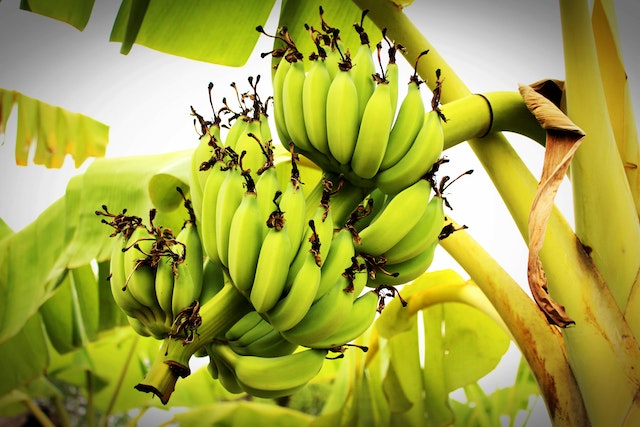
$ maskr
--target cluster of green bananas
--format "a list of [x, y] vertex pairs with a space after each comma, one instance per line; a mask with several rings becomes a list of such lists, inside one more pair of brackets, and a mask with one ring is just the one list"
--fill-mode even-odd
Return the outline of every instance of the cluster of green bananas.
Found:
[[197, 314], [197, 307], [208, 300], [219, 291], [223, 282], [222, 271], [217, 264], [209, 261], [203, 262], [203, 250], [195, 224], [195, 217], [189, 202], [185, 197], [185, 203], [191, 216], [176, 236], [170, 229], [154, 225], [155, 210], [151, 210], [149, 225], [144, 225], [140, 217], [126, 215], [126, 211], [116, 215], [108, 212], [106, 205], [103, 212], [95, 212], [113, 219], [109, 222], [104, 221], [115, 228], [113, 235], [118, 237], [118, 241], [114, 244], [110, 261], [110, 273], [109, 280], [112, 294], [116, 303], [127, 316], [129, 323], [138, 334], [162, 340], [170, 336], [181, 337], [186, 340], [193, 339], [194, 328], [183, 322], [185, 315]]
[[[437, 108], [427, 113], [420, 91], [420, 80], [415, 72], [411, 77], [406, 95], [398, 110], [398, 67], [395, 60], [396, 52], [403, 46], [389, 42], [384, 31], [382, 37], [389, 44], [387, 69], [377, 73], [368, 36], [361, 24], [353, 24], [360, 37], [361, 43], [352, 60], [350, 51], [341, 40], [339, 29], [330, 27], [323, 18], [321, 9], [321, 30], [307, 26], [317, 51], [308, 56], [309, 65], [305, 66], [305, 56], [298, 51], [285, 26], [273, 37], [283, 42], [285, 46], [270, 53], [280, 59], [273, 77], [274, 101], [274, 117], [278, 136], [283, 143], [293, 142], [297, 151], [311, 159], [326, 171], [341, 173], [354, 184], [366, 187], [377, 187], [387, 193], [396, 193], [416, 182], [429, 171], [442, 153], [444, 138], [440, 114]], [[376, 48], [379, 63], [382, 44], [377, 43]]]

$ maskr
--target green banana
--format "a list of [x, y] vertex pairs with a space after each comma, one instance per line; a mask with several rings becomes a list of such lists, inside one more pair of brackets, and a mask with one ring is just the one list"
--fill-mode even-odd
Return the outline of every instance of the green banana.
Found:
[[262, 146], [263, 142], [261, 131], [261, 124], [259, 119], [255, 118], [251, 118], [247, 124], [244, 132], [239, 137], [234, 150], [240, 157], [240, 165], [243, 170], [250, 170], [253, 178], [257, 179], [257, 172], [266, 162]]
[[254, 389], [274, 391], [287, 390], [306, 384], [315, 377], [323, 366], [328, 351], [323, 350], [307, 349], [287, 355], [268, 358], [253, 356], [234, 356], [233, 364], [238, 382]]
[[281, 143], [286, 148], [288, 148], [288, 144], [291, 139], [287, 130], [285, 122], [284, 113], [283, 84], [288, 71], [291, 66], [290, 62], [283, 58], [279, 62], [272, 80], [273, 86], [274, 123], [275, 123], [277, 133]]
[[288, 340], [302, 346], [310, 346], [314, 343], [324, 339], [328, 337], [339, 328], [346, 318], [353, 302], [353, 297], [347, 289], [349, 285], [349, 279], [343, 275], [339, 275], [334, 281], [332, 288], [325, 294], [315, 302], [311, 306], [301, 321], [292, 328], [286, 331], [282, 331], [282, 335]]
[[420, 253], [428, 249], [431, 244], [436, 241], [444, 225], [444, 220], [445, 216], [443, 206], [444, 205], [442, 197], [434, 195], [427, 205], [425, 210], [422, 216], [416, 225], [395, 245], [384, 253], [387, 263], [394, 264], [407, 260], [416, 256]]
[[231, 164], [230, 169], [224, 181], [221, 183], [216, 202], [216, 212], [215, 216], [216, 222], [216, 229], [215, 233], [218, 257], [223, 265], [228, 267], [228, 252], [230, 233], [230, 228], [234, 213], [240, 204], [244, 195], [243, 186], [244, 179], [238, 165]]
[[289, 263], [293, 260], [303, 239], [305, 233], [305, 229], [307, 225], [306, 210], [306, 200], [297, 172], [297, 167], [293, 167], [291, 178], [281, 196], [279, 207], [285, 216], [286, 222], [286, 227], [291, 247]]
[[383, 159], [380, 165], [380, 170], [385, 170], [397, 163], [408, 151], [419, 132], [424, 122], [425, 110], [424, 102], [421, 95], [420, 88], [421, 81], [415, 73], [409, 82], [407, 92], [401, 104], [396, 118], [389, 135], [387, 146]]
[[283, 114], [287, 132], [296, 147], [306, 151], [312, 149], [307, 133], [304, 119], [303, 106], [303, 88], [305, 80], [305, 74], [304, 65], [301, 60], [297, 60], [291, 63], [283, 82], [282, 89]]
[[150, 337], [151, 333], [144, 322], [139, 319], [140, 318], [127, 316], [126, 318], [129, 324], [136, 333], [141, 336], [146, 337]]
[[250, 120], [248, 116], [245, 113], [238, 115], [233, 123], [229, 128], [224, 139], [224, 147], [229, 148], [235, 151], [237, 142], [238, 142], [241, 136], [247, 132], [247, 127]]
[[358, 113], [358, 93], [349, 68], [351, 63], [343, 62], [345, 69], [341, 68], [331, 83], [327, 96], [327, 114], [326, 112], [328, 145], [332, 157], [336, 159], [341, 165], [349, 165], [353, 154], [360, 124], [360, 117]]
[[384, 285], [395, 286], [407, 283], [415, 279], [424, 273], [428, 268], [433, 260], [435, 250], [438, 245], [437, 239], [428, 248], [412, 258], [395, 264], [385, 264], [383, 267], [385, 271], [394, 274], [390, 276], [379, 271], [376, 271], [375, 278], [368, 277], [367, 286], [375, 288], [380, 285]]
[[211, 160], [213, 148], [209, 143], [212, 141], [212, 136], [206, 133], [199, 138], [199, 142], [192, 154], [191, 161], [190, 192], [194, 208], [198, 213], [201, 212], [203, 191], [210, 169], [202, 170], [201, 165], [205, 164]]
[[246, 314], [225, 332], [225, 340], [230, 341], [235, 341], [239, 339], [246, 333], [263, 321], [263, 319], [260, 314], [255, 311], [251, 311]]
[[352, 265], [352, 259], [355, 255], [355, 249], [352, 235], [350, 230], [343, 228], [334, 234], [330, 247], [328, 255], [326, 255], [321, 269], [321, 277], [315, 299], [316, 301], [326, 294], [332, 288], [336, 281], [347, 268]]
[[216, 214], [219, 191], [223, 182], [229, 173], [221, 158], [214, 162], [203, 190], [202, 208], [200, 218], [200, 223], [203, 248], [208, 258], [220, 264], [220, 261], [217, 246], [217, 237], [216, 229], [217, 225]]
[[304, 262], [297, 273], [287, 279], [290, 283], [288, 292], [281, 298], [278, 301], [273, 308], [266, 312], [266, 318], [276, 330], [283, 331], [290, 329], [302, 320], [314, 301], [320, 281], [321, 274], [321, 270], [312, 251], [308, 249], [303, 256]]
[[360, 44], [353, 59], [353, 66], [352, 75], [354, 83], [357, 89], [358, 97], [358, 116], [362, 117], [369, 99], [375, 90], [376, 84], [372, 76], [376, 73], [375, 64], [373, 58], [368, 35], [362, 26], [363, 21], [368, 10], [363, 11], [360, 24], [353, 24], [360, 37]]
[[327, 97], [331, 81], [331, 77], [327, 68], [324, 58], [317, 58], [312, 63], [304, 81], [302, 96], [302, 102], [304, 121], [309, 141], [312, 147], [324, 154], [330, 155], [328, 144], [327, 135], [327, 121], [326, 117], [327, 111]]
[[358, 176], [367, 179], [372, 178], [377, 173], [385, 153], [393, 120], [394, 112], [392, 108], [389, 83], [383, 80], [379, 80], [373, 93], [366, 104], [362, 118], [351, 162], [351, 168]]
[[124, 271], [126, 278], [125, 286], [133, 297], [143, 305], [151, 309], [155, 307], [159, 307], [155, 294], [155, 269], [151, 267], [149, 254], [153, 243], [154, 238], [144, 226], [138, 226], [133, 232], [127, 242], [124, 254]]
[[202, 306], [206, 303], [223, 288], [225, 282], [224, 273], [221, 264], [210, 259], [206, 259], [203, 268], [203, 275], [202, 290], [198, 300]]
[[[280, 185], [276, 168], [271, 164], [260, 174], [256, 184], [256, 190], [259, 215], [258, 217], [262, 224], [266, 224], [266, 220], [274, 210], [274, 199], [277, 194], [281, 192]], [[269, 229], [265, 226], [261, 227], [262, 234], [261, 239], [264, 239]]]
[[347, 317], [340, 327], [332, 334], [323, 340], [313, 343], [312, 348], [317, 348], [330, 349], [339, 347], [352, 341], [364, 333], [372, 324], [378, 308], [378, 294], [373, 290], [367, 292], [355, 299]]
[[215, 369], [215, 373], [217, 374], [216, 378], [227, 391], [234, 394], [240, 394], [245, 392], [238, 382], [236, 376], [234, 368], [226, 358], [222, 356], [221, 348], [228, 348], [225, 346], [217, 344], [212, 344], [207, 347], [207, 352], [211, 362], [215, 363], [215, 367], [216, 368], [211, 368], [211, 372]]
[[174, 288], [174, 284], [175, 276], [173, 264], [174, 260], [167, 257], [161, 257], [157, 266], [155, 280], [155, 291], [159, 306], [165, 313], [169, 317], [173, 320], [173, 313], [172, 300]]
[[250, 344], [263, 337], [273, 330], [273, 328], [265, 319], [261, 318], [259, 322], [255, 326], [248, 330], [242, 335], [238, 338], [234, 340], [229, 340], [227, 344], [236, 351], [237, 348], [245, 347]]
[[286, 340], [277, 329], [272, 328], [267, 334], [243, 347], [234, 347], [234, 351], [241, 355], [249, 355], [263, 357], [278, 357], [293, 353], [298, 347], [297, 345]]
[[292, 252], [290, 239], [287, 229], [288, 225], [286, 222], [282, 228], [276, 227], [270, 227], [261, 247], [256, 268], [256, 272], [250, 294], [250, 300], [256, 311], [264, 313], [271, 309], [279, 299], [284, 289], [289, 269], [290, 261], [292, 257]]
[[204, 256], [200, 239], [193, 217], [191, 220], [187, 221], [176, 237], [178, 253], [182, 252], [182, 262], [176, 263], [177, 274], [174, 279], [174, 288], [172, 296], [172, 309], [174, 318], [185, 308], [189, 306], [200, 297], [202, 289]]
[[352, 226], [359, 232], [370, 224], [377, 217], [379, 213], [383, 211], [387, 203], [391, 198], [390, 196], [384, 193], [379, 188], [375, 188], [367, 196], [361, 205], [370, 209], [368, 214], [359, 218]]
[[442, 152], [444, 141], [444, 135], [441, 120], [437, 111], [431, 109], [425, 116], [421, 129], [407, 152], [399, 161], [389, 168], [379, 173], [376, 177], [376, 184], [384, 193], [394, 194], [411, 185], [419, 180], [431, 169], [433, 165], [438, 159]]
[[113, 247], [110, 260], [110, 271], [109, 282], [114, 300], [123, 312], [129, 317], [135, 317], [146, 323], [148, 323], [153, 320], [153, 314], [144, 306], [132, 296], [126, 285], [126, 277], [124, 267], [124, 254], [122, 250], [126, 245], [126, 241], [122, 238], [118, 238]]
[[230, 233], [228, 251], [228, 270], [233, 283], [241, 293], [248, 295], [254, 278], [262, 241], [263, 229], [267, 227], [261, 220], [256, 191], [252, 178], [248, 171], [241, 172], [246, 180], [246, 189], [241, 202], [234, 214], [230, 226]]
[[356, 243], [356, 250], [360, 253], [364, 253], [375, 256], [382, 255], [403, 239], [418, 222], [422, 216], [428, 202], [431, 190], [431, 186], [427, 180], [422, 179], [393, 196], [385, 207], [370, 224], [358, 233], [360, 241]]

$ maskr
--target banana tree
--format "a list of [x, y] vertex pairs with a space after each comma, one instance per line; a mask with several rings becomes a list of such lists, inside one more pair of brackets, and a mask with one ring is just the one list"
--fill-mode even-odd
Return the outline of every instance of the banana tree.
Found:
[[[113, 261], [122, 252], [106, 230], [105, 222], [119, 232], [140, 221], [149, 221], [148, 229], [168, 247], [176, 269], [183, 260], [179, 247], [187, 248], [176, 232], [187, 220], [205, 230], [197, 193], [206, 191], [196, 170], [216, 164], [210, 154], [194, 164], [199, 148], [229, 137], [232, 127], [219, 135], [221, 111], [232, 111], [227, 100], [211, 121], [192, 111], [200, 127], [200, 146], [171, 153], [98, 159], [69, 182], [65, 195], [44, 211], [32, 224], [15, 233], [2, 223], [0, 282], [3, 294], [0, 346], [11, 369], [2, 373], [3, 415], [31, 413], [45, 425], [83, 423], [104, 423], [138, 407], [135, 423], [150, 407], [186, 407], [190, 410], [164, 418], [183, 424], [243, 423], [247, 420], [296, 425], [392, 425], [498, 425], [502, 414], [515, 418], [533, 393], [542, 396], [552, 425], [635, 425], [640, 416], [638, 367], [640, 236], [638, 217], [638, 141], [612, 2], [559, 1], [566, 78], [520, 85], [517, 92], [472, 93], [411, 18], [412, 5], [380, 0], [355, 0], [338, 4], [285, 2], [279, 4], [278, 33], [263, 29], [275, 2], [251, 2], [230, 6], [223, 2], [204, 5], [194, 0], [169, 6], [154, 2], [122, 2], [111, 35], [126, 55], [135, 43], [187, 58], [233, 66], [244, 65], [259, 37], [273, 37], [273, 114], [275, 150], [271, 159], [283, 189], [289, 184], [289, 169], [295, 172], [307, 200], [323, 200], [329, 175], [345, 197], [329, 211], [366, 238], [366, 214], [351, 222], [353, 212], [362, 212], [378, 187], [400, 199], [400, 190], [367, 170], [374, 159], [343, 169], [339, 154], [346, 144], [329, 145], [329, 155], [297, 135], [286, 114], [301, 113], [279, 87], [277, 70], [291, 54], [291, 65], [312, 51], [323, 57], [317, 28], [340, 29], [340, 38], [353, 57], [365, 34], [377, 36], [415, 68], [412, 82], [424, 82], [431, 92], [431, 110], [423, 115], [434, 118], [441, 132], [443, 154], [458, 144], [468, 144], [503, 200], [527, 248], [527, 293], [454, 217], [457, 211], [447, 211], [438, 242], [468, 277], [450, 270], [428, 271], [396, 285], [377, 288], [380, 305], [394, 293], [368, 331], [336, 348], [337, 360], [325, 360], [321, 369], [290, 393], [262, 394], [225, 373], [222, 361], [234, 366], [236, 355], [198, 343], [216, 340], [264, 301], [221, 286], [212, 289], [202, 305], [174, 311], [166, 330], [138, 324], [113, 292]], [[105, 126], [56, 108], [12, 90], [2, 90], [0, 131], [16, 103], [18, 107], [17, 163], [23, 163], [36, 133], [38, 162], [60, 166], [56, 149], [74, 154], [77, 161], [104, 154]], [[476, 382], [494, 369], [512, 341], [523, 357], [514, 386], [487, 396]], [[66, 2], [53, 9], [41, 2], [23, 1], [20, 7], [85, 28], [93, 8], [90, 2]], [[503, 132], [515, 132], [544, 148], [543, 170], [531, 172]], [[436, 181], [449, 158], [431, 159], [425, 153], [416, 181], [426, 176], [443, 205], [449, 177]], [[574, 227], [553, 204], [559, 184], [568, 177], [573, 190]], [[382, 67], [379, 48], [372, 42], [368, 53], [376, 54], [382, 70], [375, 83], [384, 83], [391, 69]], [[211, 271], [211, 283], [222, 284], [235, 268]], [[68, 411], [74, 397], [86, 405], [86, 418]], [[190, 365], [205, 356], [219, 361], [191, 373]], [[56, 415], [48, 417], [37, 403], [41, 398], [50, 401]], [[450, 393], [462, 387], [469, 404], [458, 403]], [[231, 37], [226, 26], [207, 22], [239, 22]], [[256, 101], [258, 82], [249, 80], [251, 100]], [[404, 179], [421, 165], [407, 162]], [[252, 188], [250, 174], [240, 167], [248, 189]], [[288, 107], [280, 124], [276, 109]], [[343, 126], [338, 115], [331, 126]], [[278, 215], [269, 218], [277, 229]], [[145, 318], [163, 316], [150, 311]]]

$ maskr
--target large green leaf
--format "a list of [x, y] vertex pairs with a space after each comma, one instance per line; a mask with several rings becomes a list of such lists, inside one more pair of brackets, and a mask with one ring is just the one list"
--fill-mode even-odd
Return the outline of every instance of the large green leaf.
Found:
[[18, 116], [15, 155], [17, 165], [28, 165], [32, 143], [36, 142], [33, 158], [33, 163], [45, 166], [49, 168], [60, 168], [63, 164], [67, 154], [73, 158], [77, 168], [89, 157], [104, 157], [108, 140], [108, 126], [87, 116], [78, 113], [74, 113], [64, 109], [27, 96], [19, 92], [0, 88], [0, 136], [4, 133], [5, 126], [13, 107], [17, 104]]
[[10, 339], [0, 344], [0, 351], [3, 367], [0, 371], [0, 396], [3, 396], [10, 391], [25, 384], [29, 381], [40, 376], [48, 364], [49, 358], [46, 342], [41, 326], [41, 322], [38, 316], [33, 316], [25, 323], [23, 328]]
[[94, 4], [94, 0], [69, 0], [52, 2], [48, 0], [21, 0], [20, 8], [26, 10], [65, 22], [82, 31], [88, 22]]
[[[32, 223], [19, 232], [12, 234], [0, 241], [0, 342], [5, 341], [19, 331], [27, 320], [36, 312], [62, 278], [68, 269], [85, 265], [96, 259], [100, 261], [108, 259], [113, 241], [108, 237], [112, 230], [101, 222], [95, 212], [106, 204], [111, 211], [119, 213], [126, 208], [128, 213], [147, 218], [149, 210], [153, 205], [150, 194], [177, 193], [174, 185], [177, 181], [186, 193], [189, 188], [188, 182], [182, 180], [188, 173], [191, 150], [155, 155], [96, 160], [84, 173], [73, 178], [68, 185], [66, 194], [48, 208]], [[188, 214], [177, 208], [182, 205], [176, 200], [172, 203], [164, 197], [154, 196], [155, 200], [164, 200], [156, 224], [178, 229]], [[153, 180], [154, 186], [150, 189], [149, 184], [156, 173], [171, 174], [178, 178]]]
[[123, 0], [112, 30], [110, 40], [124, 43], [121, 52], [126, 54], [134, 42], [158, 51], [195, 60], [237, 67], [245, 64], [259, 37], [256, 26], [265, 24], [276, 0], [244, 0], [231, 3], [224, 0], [184, 0], [180, 1], [156, 0], [146, 0], [142, 2], [130, 0]]

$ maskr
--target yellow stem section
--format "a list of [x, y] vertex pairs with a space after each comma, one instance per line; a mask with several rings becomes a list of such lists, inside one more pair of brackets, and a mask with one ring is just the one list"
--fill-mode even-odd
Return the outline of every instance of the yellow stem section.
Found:
[[620, 307], [624, 309], [637, 273], [640, 268], [640, 228], [634, 202], [616, 143], [611, 125], [593, 36], [589, 6], [587, 0], [561, 0], [560, 7], [565, 57], [566, 83], [566, 107], [569, 118], [585, 131], [586, 135], [572, 162], [570, 171], [573, 190], [576, 233], [582, 243], [591, 249], [590, 255]]
[[550, 325], [544, 315], [533, 301], [512, 278], [466, 230], [459, 230], [439, 242], [441, 246], [460, 264], [486, 296], [508, 328], [509, 333], [527, 361], [538, 383], [554, 426], [588, 426], [589, 424], [580, 391], [567, 360], [563, 341], [558, 329]]
[[[637, 368], [640, 352], [637, 341], [622, 316], [615, 301], [573, 231], [558, 210], [554, 208], [549, 221], [545, 243], [540, 254], [548, 280], [548, 287], [552, 297], [566, 307], [566, 311], [576, 322], [576, 326], [563, 330], [570, 365], [582, 393], [562, 394], [574, 400], [584, 399], [584, 407], [588, 408], [592, 425], [619, 425], [632, 406], [637, 404], [634, 399], [640, 386], [640, 374]], [[481, 139], [472, 139], [468, 142], [502, 197], [525, 241], [529, 241], [527, 228], [529, 213], [538, 183], [503, 135], [492, 133]], [[387, 28], [389, 37], [402, 43], [407, 49], [407, 58], [411, 60], [420, 52], [429, 49], [429, 53], [419, 61], [418, 73], [433, 86], [435, 70], [440, 68], [444, 79], [441, 101], [445, 103], [468, 96], [470, 91], [404, 13], [391, 2], [383, 0], [353, 0], [361, 9], [369, 9], [369, 16], [378, 26]], [[482, 282], [501, 283], [493, 274], [501, 274], [493, 266], [474, 263], [480, 248], [476, 243], [474, 251], [461, 247], [455, 257], [492, 301], [502, 316], [501, 310], [493, 299], [499, 299], [500, 294], [517, 292], [495, 287], [484, 288]], [[565, 404], [561, 411], [566, 418], [559, 418], [552, 412], [552, 419], [562, 421], [577, 417], [582, 419], [583, 414], [569, 414], [582, 407], [583, 403], [568, 401], [547, 401], [547, 408]], [[539, 330], [530, 330], [515, 318], [502, 317], [514, 333], [529, 334], [537, 341], [549, 334]], [[467, 232], [458, 232], [443, 242], [445, 249]], [[544, 376], [545, 366], [538, 366], [537, 375]], [[527, 317], [535, 316], [534, 311], [529, 310]], [[527, 358], [530, 365], [536, 358]], [[571, 425], [586, 425], [579, 422]]]

